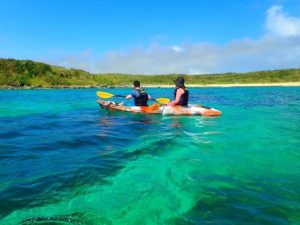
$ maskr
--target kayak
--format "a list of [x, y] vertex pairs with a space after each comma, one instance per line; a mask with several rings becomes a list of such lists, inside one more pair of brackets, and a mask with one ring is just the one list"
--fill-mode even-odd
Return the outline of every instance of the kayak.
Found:
[[122, 104], [118, 104], [114, 102], [110, 101], [97, 100], [97, 101], [102, 109], [113, 111], [121, 111], [135, 113], [153, 114], [168, 115], [191, 115], [212, 116], [220, 116], [222, 112], [218, 110], [213, 108], [197, 105], [190, 105], [186, 107], [182, 106], [162, 106], [158, 104], [154, 104], [149, 106], [126, 106]]

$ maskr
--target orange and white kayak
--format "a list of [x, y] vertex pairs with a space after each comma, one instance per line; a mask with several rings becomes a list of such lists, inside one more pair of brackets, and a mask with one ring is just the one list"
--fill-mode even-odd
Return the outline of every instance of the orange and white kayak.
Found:
[[191, 105], [187, 107], [179, 106], [160, 106], [159, 104], [155, 104], [148, 106], [126, 106], [122, 104], [116, 104], [115, 102], [109, 101], [97, 100], [97, 101], [102, 109], [104, 109], [114, 111], [121, 111], [135, 113], [153, 114], [168, 115], [191, 115], [212, 116], [219, 116], [222, 114], [219, 110], [212, 108], [202, 106], [198, 105]]

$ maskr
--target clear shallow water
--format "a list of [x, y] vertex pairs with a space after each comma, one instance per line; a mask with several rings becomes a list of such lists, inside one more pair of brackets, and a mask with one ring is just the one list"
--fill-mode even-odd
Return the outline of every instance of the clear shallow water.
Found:
[[[219, 118], [158, 116], [154, 115], [136, 115], [100, 110], [96, 102], [95, 89], [73, 90], [18, 90], [0, 91], [0, 224], [58, 224], [173, 224], [177, 225], [204, 224], [300, 224], [300, 87], [261, 87], [257, 88], [191, 88], [191, 102], [215, 107], [224, 113]], [[171, 97], [172, 89], [147, 89], [153, 97]], [[106, 91], [116, 94], [126, 94], [130, 89], [107, 89]]]

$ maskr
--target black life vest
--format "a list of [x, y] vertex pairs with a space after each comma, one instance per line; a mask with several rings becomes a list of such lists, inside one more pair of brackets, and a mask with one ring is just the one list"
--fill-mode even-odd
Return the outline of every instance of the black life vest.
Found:
[[[188, 106], [189, 91], [187, 89], [181, 88], [184, 90], [184, 94], [182, 94], [178, 103], [177, 104], [177, 105], [184, 106]], [[176, 99], [177, 90], [180, 88], [175, 88], [174, 93], [174, 99]]]
[[134, 100], [135, 106], [147, 106], [148, 99], [148, 95], [146, 91], [142, 89], [137, 89], [137, 90], [139, 93], [139, 97], [134, 97]]

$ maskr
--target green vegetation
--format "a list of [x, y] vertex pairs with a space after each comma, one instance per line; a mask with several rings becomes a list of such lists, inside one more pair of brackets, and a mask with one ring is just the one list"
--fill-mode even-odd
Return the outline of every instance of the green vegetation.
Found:
[[109, 86], [126, 86], [131, 85], [133, 80], [139, 80], [142, 84], [153, 85], [174, 85], [173, 80], [179, 76], [183, 76], [187, 84], [201, 85], [222, 84], [240, 84], [273, 83], [296, 82], [300, 82], [300, 69], [289, 69], [287, 70], [266, 71], [247, 73], [234, 73], [222, 74], [200, 75], [187, 75], [181, 74], [159, 75], [130, 75], [114, 74], [110, 74], [94, 75], [97, 82], [101, 84], [105, 84]]
[[76, 86], [97, 85], [94, 77], [89, 73], [82, 70], [72, 69], [66, 69], [59, 67], [51, 66], [45, 63], [35, 62], [28, 60], [1, 59], [0, 59], [0, 86], [22, 87], [26, 86], [31, 87], [63, 87]]
[[140, 80], [143, 85], [173, 85], [173, 81], [176, 77], [181, 76], [185, 77], [187, 84], [201, 85], [220, 84], [240, 84], [267, 83], [300, 82], [300, 69], [292, 69], [268, 71], [264, 71], [238, 74], [238, 73], [217, 74], [205, 75], [187, 75], [181, 74], [159, 75], [139, 75], [117, 74], [91, 74], [85, 71], [76, 69], [67, 69], [29, 60], [0, 59], [0, 87], [5, 88], [5, 87], [22, 88], [26, 87], [33, 88], [67, 87], [94, 87], [131, 86], [133, 80]]

